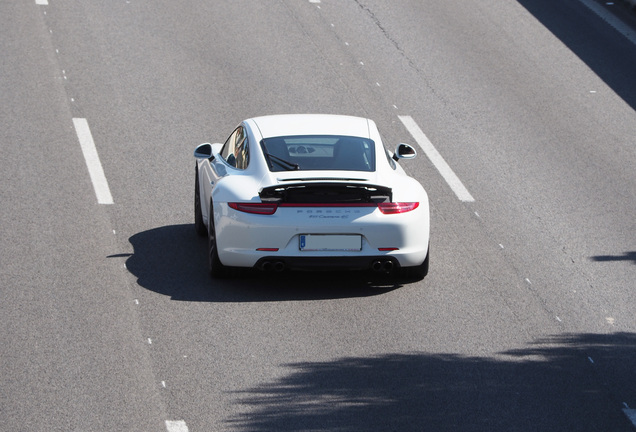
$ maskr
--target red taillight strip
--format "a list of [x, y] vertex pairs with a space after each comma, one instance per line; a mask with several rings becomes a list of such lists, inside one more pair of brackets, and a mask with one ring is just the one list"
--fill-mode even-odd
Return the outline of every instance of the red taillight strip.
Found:
[[278, 205], [281, 207], [341, 207], [375, 207], [379, 204], [373, 203], [282, 203]]
[[278, 204], [272, 203], [243, 203], [231, 202], [227, 204], [231, 208], [235, 210], [247, 213], [265, 215], [271, 215], [275, 213], [278, 207]]
[[383, 214], [396, 214], [408, 212], [414, 210], [419, 207], [419, 202], [392, 202], [390, 203], [379, 203], [378, 207]]
[[396, 214], [408, 212], [414, 210], [419, 207], [419, 202], [378, 203], [288, 203], [242, 203], [233, 202], [228, 203], [229, 207], [235, 210], [251, 214], [270, 215], [274, 214], [279, 207], [288, 207], [292, 208], [307, 207], [336, 208], [367, 207], [378, 207], [383, 214]]

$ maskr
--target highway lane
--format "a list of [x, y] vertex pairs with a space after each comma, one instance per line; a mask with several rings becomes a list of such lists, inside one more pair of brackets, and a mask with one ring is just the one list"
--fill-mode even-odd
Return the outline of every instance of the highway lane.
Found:
[[[502, 8], [486, 2], [467, 16], [452, 16], [454, 25], [448, 25], [448, 15], [432, 15], [428, 21], [409, 20], [416, 13], [391, 14], [391, 9], [383, 11], [379, 1], [373, 8], [375, 19], [387, 26], [393, 15], [394, 38], [403, 41], [402, 51], [417, 53], [411, 57], [423, 75], [437, 77], [440, 104], [430, 111], [416, 114], [432, 141], [444, 146], [442, 152], [478, 200], [473, 207], [481, 216], [489, 215], [488, 229], [507, 254], [513, 249], [521, 272], [531, 273], [545, 290], [541, 295], [552, 305], [568, 302], [562, 309], [571, 309], [569, 294], [579, 288], [596, 286], [595, 295], [578, 299], [597, 309], [592, 323], [589, 314], [575, 312], [576, 328], [588, 327], [595, 331], [603, 328], [600, 311], [621, 313], [629, 327], [633, 297], [628, 287], [633, 286], [630, 253], [634, 247], [634, 217], [634, 202], [633, 174], [634, 146], [633, 85], [626, 79], [634, 66], [633, 47], [610, 29], [596, 22], [585, 9], [576, 8], [576, 3], [555, 7], [543, 2], [533, 7], [537, 15], [531, 15], [519, 5], [508, 7], [503, 16], [516, 17], [489, 28], [477, 27], [477, 16], [494, 23]], [[447, 27], [449, 33], [460, 27], [461, 36], [448, 36], [446, 51], [423, 48], [419, 42], [428, 38], [406, 37], [416, 31], [420, 28]], [[559, 31], [562, 39], [556, 39], [550, 31], [538, 24], [537, 17]], [[596, 31], [585, 37], [580, 36], [581, 24]], [[612, 256], [616, 258], [614, 267], [593, 265], [600, 262], [610, 262]], [[604, 81], [595, 73], [600, 64], [612, 65], [601, 70]], [[562, 17], [577, 18], [580, 22], [569, 23]], [[575, 52], [570, 51], [563, 40], [574, 47]], [[444, 75], [451, 68], [459, 73]], [[578, 45], [571, 40], [579, 34]], [[505, 59], [496, 53], [505, 53]]]
[[[49, 374], [46, 361], [18, 341], [46, 326], [71, 348], [44, 338], [57, 368], [69, 353], [83, 365], [98, 359], [95, 382], [108, 382], [108, 364], [117, 364], [114, 384], [105, 389], [87, 383], [79, 393], [95, 397], [91, 410], [78, 410], [78, 392], [69, 384], [55, 403], [48, 394], [19, 398], [3, 416], [16, 426], [41, 405], [56, 407], [71, 418], [59, 430], [121, 429], [154, 430], [165, 420], [184, 420], [164, 426], [176, 430], [186, 423], [189, 430], [420, 429], [464, 430], [629, 429], [621, 409], [636, 406], [634, 391], [634, 259], [634, 135], [633, 87], [618, 79], [635, 54], [611, 30], [596, 24], [594, 37], [620, 51], [623, 60], [601, 78], [588, 59], [603, 59], [602, 52], [582, 52], [548, 29], [545, 17], [574, 17], [570, 32], [595, 18], [572, 3], [537, 11], [521, 3], [481, 2], [468, 9], [430, 2], [279, 2], [269, 5], [249, 2], [119, 2], [111, 4], [74, 3], [19, 7], [22, 38], [12, 57], [44, 45], [44, 60], [29, 70], [46, 72], [39, 80], [18, 78], [5, 88], [28, 89], [28, 83], [50, 80], [51, 104], [14, 95], [20, 113], [2, 112], [6, 125], [39, 107], [51, 118], [23, 142], [41, 142], [40, 135], [53, 136], [66, 153], [35, 167], [60, 188], [50, 194], [56, 224], [47, 237], [31, 234], [47, 247], [63, 244], [76, 253], [49, 263], [48, 270], [62, 269], [66, 288], [56, 297], [39, 297], [39, 284], [18, 294], [38, 297], [32, 317], [49, 308], [60, 311], [56, 319], [37, 321], [20, 314], [25, 302], [15, 293], [3, 304], [3, 323], [13, 323], [2, 342], [13, 349], [3, 351], [3, 369], [16, 377], [2, 397], [12, 399], [36, 368], [43, 383], [64, 373], [75, 378], [83, 368], [68, 367]], [[241, 118], [277, 112], [336, 112], [376, 118], [388, 143], [414, 142], [397, 115], [412, 115], [477, 200], [462, 204], [424, 156], [404, 164], [430, 191], [433, 217], [433, 263], [431, 276], [422, 282], [393, 284], [343, 275], [291, 275], [280, 280], [250, 276], [211, 283], [205, 271], [204, 244], [191, 232], [193, 146], [208, 139], [220, 141]], [[97, 207], [70, 119], [87, 118], [116, 203]], [[27, 232], [2, 243], [16, 256], [2, 286], [23, 286], [35, 273], [17, 265], [27, 258], [46, 264], [51, 253], [23, 250]], [[3, 190], [10, 202], [20, 203], [25, 173], [16, 170], [20, 147], [1, 160], [11, 170]], [[22, 233], [18, 218], [35, 210], [16, 206], [5, 210], [12, 232]], [[55, 412], [36, 415], [35, 431], [53, 422]], [[92, 237], [76, 231], [77, 221], [84, 221], [95, 230]], [[130, 386], [141, 396], [114, 403]], [[75, 309], [79, 287], [94, 286]], [[80, 328], [64, 324], [72, 318], [88, 323]], [[104, 344], [80, 345], [81, 340], [107, 339]], [[34, 366], [21, 369], [19, 359], [30, 358]], [[130, 356], [111, 349], [124, 343]]]
[[97, 205], [71, 121], [72, 111], [62, 84], [64, 80], [41, 11], [23, 2], [4, 2], [0, 5], [1, 51], [0, 92], [2, 96], [1, 213], [2, 220], [0, 294], [1, 348], [0, 363], [0, 429], [21, 431], [142, 430], [158, 429], [164, 425], [165, 410], [150, 377], [149, 355], [139, 343], [139, 325], [128, 296], [127, 282], [118, 263], [104, 258], [115, 248], [107, 212]]

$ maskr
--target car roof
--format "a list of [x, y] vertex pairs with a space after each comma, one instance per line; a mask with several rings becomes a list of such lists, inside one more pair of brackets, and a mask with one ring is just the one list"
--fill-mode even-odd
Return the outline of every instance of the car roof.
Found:
[[263, 138], [300, 135], [337, 135], [354, 136], [368, 138], [370, 137], [370, 124], [371, 120], [359, 117], [342, 115], [320, 114], [286, 114], [284, 115], [273, 115], [256, 117], [248, 120], [254, 123], [260, 132]]

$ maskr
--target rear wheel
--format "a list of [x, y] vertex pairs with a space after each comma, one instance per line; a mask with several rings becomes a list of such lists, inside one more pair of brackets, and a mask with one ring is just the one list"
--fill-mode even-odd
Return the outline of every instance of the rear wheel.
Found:
[[208, 245], [209, 267], [210, 275], [215, 278], [219, 278], [227, 276], [228, 272], [228, 267], [224, 266], [219, 259], [214, 223], [212, 203], [211, 202], [210, 207], [208, 234]]
[[202, 237], [206, 236], [207, 232], [207, 229], [203, 221], [200, 194], [199, 182], [198, 169], [195, 169], [195, 180], [194, 203], [194, 224], [195, 230], [198, 235]]

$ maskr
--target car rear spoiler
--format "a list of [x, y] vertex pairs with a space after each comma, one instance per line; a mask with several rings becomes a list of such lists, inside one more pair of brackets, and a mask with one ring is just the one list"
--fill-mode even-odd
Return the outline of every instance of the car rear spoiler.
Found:
[[388, 187], [357, 183], [311, 182], [313, 183], [297, 183], [271, 186], [262, 188], [259, 195], [263, 202], [284, 203], [315, 203], [320, 204], [375, 203], [392, 202], [392, 189]]

